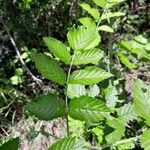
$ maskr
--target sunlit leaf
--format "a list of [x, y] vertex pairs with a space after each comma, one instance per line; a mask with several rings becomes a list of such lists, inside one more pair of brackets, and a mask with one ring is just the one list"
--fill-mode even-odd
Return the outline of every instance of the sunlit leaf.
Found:
[[98, 32], [96, 28], [94, 27], [90, 27], [86, 28], [86, 27], [81, 26], [77, 28], [78, 29], [73, 28], [69, 31], [67, 35], [69, 44], [73, 49], [77, 51], [80, 50], [87, 50], [92, 49], [98, 45], [100, 41], [100, 37]]
[[82, 51], [84, 50], [75, 53], [75, 55], [73, 63], [74, 65], [89, 64], [89, 63], [94, 64], [98, 64], [99, 60], [104, 56], [104, 52], [102, 50], [95, 48], [90, 50], [86, 50]]
[[99, 19], [100, 18], [100, 14], [98, 10], [94, 8], [93, 7], [92, 9], [90, 5], [86, 3], [83, 3], [79, 5], [85, 10], [93, 17], [96, 19]]
[[98, 121], [104, 118], [109, 112], [109, 110], [103, 101], [96, 99], [92, 97], [86, 96], [82, 96], [78, 98], [75, 98], [71, 99], [70, 103], [69, 104], [69, 115], [73, 118], [78, 120], [85, 121], [93, 122]]
[[81, 70], [74, 71], [70, 78], [70, 83], [74, 84], [78, 84], [89, 85], [97, 83], [109, 78], [113, 75], [100, 68], [92, 66], [93, 67], [86, 67], [85, 69]]
[[71, 60], [70, 54], [69, 51], [68, 51], [66, 46], [61, 42], [54, 38], [50, 37], [44, 37], [43, 39], [46, 45], [49, 49], [50, 51], [54, 53], [54, 55], [60, 59], [62, 61], [67, 64], [69, 64]]

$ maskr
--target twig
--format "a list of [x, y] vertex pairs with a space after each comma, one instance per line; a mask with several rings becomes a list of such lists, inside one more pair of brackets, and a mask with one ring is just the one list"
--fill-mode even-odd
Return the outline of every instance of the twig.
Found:
[[73, 63], [75, 55], [75, 51], [72, 57], [72, 58], [68, 72], [66, 86], [66, 91], [65, 104], [66, 114], [66, 118], [67, 132], [67, 136], [69, 136], [69, 127], [68, 114], [68, 98], [67, 93], [69, 81], [70, 76]]
[[3, 107], [0, 109], [0, 113], [1, 113], [8, 108], [15, 102], [13, 101], [11, 101], [7, 106]]
[[28, 73], [32, 78], [32, 79], [38, 83], [40, 86], [42, 82], [42, 81], [43, 80], [39, 79], [36, 77], [34, 75], [28, 68], [25, 63], [21, 57], [19, 50], [17, 47], [15, 42], [9, 31], [2, 18], [1, 17], [1, 21], [9, 37], [12, 44], [19, 59], [23, 67]]

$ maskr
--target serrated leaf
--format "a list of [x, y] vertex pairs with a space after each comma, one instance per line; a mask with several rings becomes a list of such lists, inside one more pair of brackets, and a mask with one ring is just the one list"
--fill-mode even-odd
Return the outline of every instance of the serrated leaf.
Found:
[[99, 31], [103, 31], [113, 33], [114, 31], [112, 28], [106, 25], [101, 25], [103, 26], [99, 26], [98, 29]]
[[59, 140], [51, 146], [48, 150], [75, 150], [74, 145], [75, 147], [76, 142], [75, 137], [68, 137], [66, 138], [62, 138], [64, 139]]
[[131, 140], [132, 141], [130, 141], [123, 143], [119, 143], [119, 145], [115, 146], [116, 148], [117, 146], [118, 150], [130, 150], [135, 148], [135, 142]]
[[97, 83], [109, 78], [113, 75], [100, 68], [92, 66], [93, 67], [87, 67], [83, 70], [80, 70], [74, 71], [70, 78], [69, 82], [72, 84], [78, 84], [89, 85]]
[[46, 45], [50, 51], [54, 53], [54, 55], [60, 59], [62, 61], [67, 64], [69, 64], [71, 60], [70, 54], [68, 50], [67, 49], [67, 48], [63, 43], [56, 39], [51, 37], [44, 37], [43, 39]]
[[119, 4], [125, 1], [126, 0], [108, 0], [108, 2], [106, 6], [107, 10], [109, 8], [115, 7], [114, 6]]
[[79, 5], [85, 10], [93, 17], [96, 19], [99, 19], [100, 18], [100, 14], [98, 10], [94, 8], [93, 7], [92, 9], [90, 5], [86, 3], [83, 3]]
[[115, 107], [118, 100], [118, 93], [115, 86], [110, 85], [110, 86], [107, 87], [104, 92], [105, 92], [106, 105], [110, 108], [114, 108]]
[[0, 150], [18, 150], [19, 148], [20, 141], [18, 137], [16, 138], [11, 139], [0, 145]]
[[136, 41], [142, 44], [146, 44], [148, 42], [148, 38], [147, 40], [143, 35], [137, 35], [139, 36], [135, 36], [134, 39]]
[[89, 96], [94, 97], [98, 96], [100, 92], [99, 86], [96, 84], [92, 85], [91, 85], [89, 90], [88, 93]]
[[107, 2], [107, 0], [93, 0], [94, 3], [99, 6], [103, 8], [106, 6]]
[[39, 53], [37, 54], [32, 55], [32, 58], [35, 63], [37, 70], [38, 68], [39, 73], [40, 73], [46, 78], [60, 84], [61, 85], [65, 84], [66, 82], [66, 75], [63, 70], [60, 66], [57, 61], [50, 57], [44, 54]]
[[113, 12], [109, 12], [101, 16], [101, 20], [110, 19], [111, 18], [123, 16], [126, 14], [122, 12], [117, 12], [111, 13]]
[[124, 134], [125, 130], [125, 127], [123, 123], [119, 120], [114, 118], [115, 119], [109, 120], [107, 120], [107, 125], [104, 131], [106, 132], [104, 132], [106, 136], [105, 137], [106, 140], [108, 144], [114, 143], [115, 142], [121, 139], [121, 138]]
[[72, 119], [74, 118], [69, 117], [68, 120], [69, 118], [69, 130], [72, 136], [78, 137], [79, 138], [83, 137], [85, 126], [85, 122], [77, 120]]
[[68, 84], [67, 92], [67, 96], [72, 99], [73, 98], [75, 97], [79, 97], [83, 95], [86, 95], [86, 90], [84, 85], [76, 84]]
[[145, 149], [143, 150], [150, 150], [150, 128], [149, 130], [145, 130], [142, 136], [141, 137], [141, 147]]
[[132, 95], [134, 99], [133, 102], [136, 110], [141, 117], [145, 119], [147, 124], [150, 125], [150, 84], [149, 86], [145, 84], [142, 80], [137, 80], [134, 84], [133, 86]]
[[131, 103], [127, 104], [126, 104], [118, 109], [117, 111], [119, 120], [123, 122], [125, 124], [126, 124], [130, 121], [132, 121], [137, 118], [137, 114], [134, 107]]
[[75, 53], [75, 55], [73, 63], [74, 65], [89, 64], [89, 63], [94, 64], [98, 64], [99, 60], [104, 56], [104, 52], [102, 50], [95, 48], [90, 50], [86, 50], [82, 51], [84, 50]]
[[65, 112], [64, 113], [65, 107], [64, 102], [57, 99], [56, 95], [52, 94], [47, 94], [49, 95], [42, 95], [37, 97], [34, 101], [27, 103], [27, 106], [26, 104], [25, 108], [31, 115], [35, 115], [38, 118], [42, 120], [51, 120], [55, 118], [62, 117], [64, 116]]
[[78, 27], [77, 29], [73, 28], [68, 32], [67, 36], [69, 44], [73, 49], [77, 51], [80, 50], [87, 50], [91, 49], [95, 47], [99, 44], [100, 40], [100, 37], [98, 32], [96, 28], [94, 27], [90, 27], [86, 28], [82, 26]]
[[134, 69], [138, 67], [138, 66], [130, 62], [129, 58], [126, 56], [121, 52], [120, 52], [116, 55], [118, 55], [119, 59], [123, 65], [124, 64], [127, 68], [131, 69]]
[[84, 18], [80, 18], [79, 20], [82, 24], [83, 26], [88, 27], [96, 27], [96, 26], [95, 22], [90, 18], [86, 17]]
[[80, 96], [82, 97], [76, 98], [71, 99], [70, 103], [69, 104], [69, 114], [72, 118], [83, 121], [94, 122], [98, 121], [104, 118], [107, 113], [108, 115], [109, 110], [105, 104], [105, 103], [100, 100], [96, 99], [92, 97], [86, 96]]

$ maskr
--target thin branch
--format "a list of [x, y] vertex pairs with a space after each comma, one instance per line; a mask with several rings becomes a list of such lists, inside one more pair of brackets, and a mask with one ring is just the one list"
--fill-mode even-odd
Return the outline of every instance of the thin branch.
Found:
[[75, 56], [75, 52], [72, 57], [72, 58], [68, 72], [66, 86], [66, 93], [65, 102], [66, 116], [67, 132], [67, 136], [69, 136], [69, 127], [68, 114], [68, 98], [67, 93], [69, 81], [70, 76], [73, 63], [74, 58]]
[[42, 81], [43, 80], [39, 79], [36, 77], [34, 75], [28, 68], [25, 63], [21, 57], [18, 47], [16, 45], [15, 41], [11, 35], [9, 31], [2, 18], [1, 17], [1, 21], [9, 37], [12, 44], [19, 59], [21, 63], [21, 64], [23, 67], [28, 73], [32, 78], [33, 80], [37, 82], [37, 83], [41, 85]]

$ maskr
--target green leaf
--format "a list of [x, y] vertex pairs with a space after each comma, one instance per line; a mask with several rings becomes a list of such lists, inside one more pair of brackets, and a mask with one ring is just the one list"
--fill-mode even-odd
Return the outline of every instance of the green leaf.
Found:
[[27, 103], [27, 106], [26, 104], [25, 108], [31, 115], [35, 115], [37, 117], [42, 120], [51, 120], [55, 118], [62, 117], [64, 116], [65, 112], [64, 113], [65, 107], [64, 102], [57, 99], [56, 95], [50, 94], [46, 95], [42, 95], [37, 97], [34, 101]]
[[86, 28], [82, 26], [78, 27], [77, 29], [73, 28], [69, 31], [67, 35], [68, 39], [68, 41], [70, 45], [73, 49], [77, 51], [78, 50], [87, 50], [91, 49], [95, 47], [99, 44], [100, 40], [100, 37], [98, 32], [96, 28], [94, 27], [90, 27]]
[[104, 13], [101, 17], [101, 20], [110, 19], [111, 18], [123, 16], [126, 14], [122, 12], [117, 12], [111, 13], [113, 12], [109, 12], [105, 14]]
[[94, 8], [93, 7], [92, 9], [90, 5], [86, 3], [83, 3], [79, 5], [85, 10], [93, 17], [96, 19], [99, 19], [100, 18], [100, 14], [98, 10]]
[[79, 21], [84, 25], [82, 26], [89, 27], [96, 27], [96, 26], [95, 22], [90, 18], [87, 17], [83, 18], [79, 19]]
[[119, 4], [125, 1], [126, 0], [108, 0], [108, 2], [106, 6], [107, 10], [109, 8], [115, 7], [114, 6]]
[[105, 89], [104, 93], [105, 92], [106, 105], [110, 108], [114, 108], [115, 107], [118, 100], [118, 93], [115, 86], [110, 85]]
[[96, 99], [92, 97], [86, 96], [82, 96], [78, 98], [74, 98], [72, 99], [71, 100], [69, 104], [69, 115], [73, 118], [78, 120], [92, 122], [96, 122], [102, 119], [107, 115], [108, 115], [109, 110], [103, 101]]
[[61, 85], [65, 84], [66, 82], [66, 75], [63, 70], [60, 66], [57, 61], [50, 57], [44, 54], [38, 53], [40, 54], [34, 54], [32, 57], [33, 61], [34, 60], [36, 67], [41, 74], [46, 78], [60, 84]]
[[114, 31], [112, 28], [106, 25], [103, 25], [99, 27], [98, 28], [99, 31], [103, 31], [113, 33]]
[[135, 37], [134, 36], [134, 40], [142, 44], [146, 44], [148, 42], [148, 38], [147, 40], [143, 35], [139, 35]]
[[145, 130], [141, 138], [141, 147], [145, 149], [143, 150], [150, 150], [150, 128], [149, 130]]
[[80, 70], [74, 71], [70, 78], [70, 81], [69, 82], [73, 84], [78, 84], [89, 85], [97, 83], [109, 78], [113, 75], [109, 73], [102, 69], [97, 67], [91, 66], [92, 67], [87, 67], [83, 70]]
[[130, 62], [129, 58], [126, 56], [125, 56], [123, 52], [119, 52], [117, 55], [118, 55], [119, 59], [123, 65], [124, 64], [127, 68], [132, 69], [134, 69], [138, 67], [138, 66]]
[[58, 141], [51, 146], [48, 150], [75, 150], [74, 145], [75, 147], [76, 142], [75, 137], [66, 137], [68, 138], [64, 138]]
[[74, 65], [89, 64], [89, 63], [94, 64], [98, 64], [99, 60], [104, 56], [104, 52], [102, 50], [95, 48], [94, 49], [88, 50], [82, 51], [84, 50], [75, 53], [75, 55], [73, 63]]
[[69, 122], [69, 130], [72, 136], [78, 137], [79, 138], [83, 137], [85, 130], [84, 132], [85, 126], [85, 122], [84, 121], [74, 120], [73, 118], [69, 117], [68, 116]]
[[20, 141], [18, 137], [16, 138], [11, 139], [0, 145], [0, 150], [18, 150], [19, 148]]
[[145, 119], [147, 124], [150, 125], [150, 84], [149, 86], [145, 84], [144, 83], [142, 80], [137, 80], [134, 84], [133, 86], [132, 95], [134, 99], [133, 101], [135, 108], [139, 115], [141, 117]]
[[70, 98], [79, 97], [83, 95], [86, 95], [86, 90], [84, 85], [76, 84], [68, 84], [67, 92], [67, 96]]
[[103, 8], [106, 6], [107, 2], [107, 0], [93, 0], [94, 3], [99, 6]]
[[44, 37], [43, 39], [45, 43], [49, 50], [53, 52], [56, 57], [57, 57], [62, 61], [67, 64], [69, 64], [71, 60], [70, 54], [69, 51], [68, 51], [66, 46], [61, 42], [54, 38], [50, 37]]
[[125, 124], [126, 124], [130, 121], [134, 121], [132, 120], [137, 119], [137, 114], [134, 107], [131, 103], [127, 104], [126, 104], [118, 109], [117, 111], [119, 120], [123, 122]]
[[106, 134], [105, 138], [108, 144], [114, 143], [115, 142], [121, 139], [121, 138], [124, 134], [125, 130], [125, 127], [123, 123], [118, 119], [115, 119], [115, 118], [111, 120], [107, 120], [107, 125], [104, 131], [105, 131], [105, 136]]
[[98, 96], [100, 92], [99, 86], [96, 84], [92, 85], [91, 85], [89, 90], [88, 93], [89, 96], [94, 97]]

